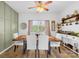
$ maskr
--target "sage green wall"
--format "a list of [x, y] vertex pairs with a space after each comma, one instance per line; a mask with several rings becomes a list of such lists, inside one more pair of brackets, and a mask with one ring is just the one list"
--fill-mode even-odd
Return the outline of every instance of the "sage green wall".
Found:
[[13, 34], [14, 33], [18, 31], [18, 13], [15, 11], [9, 6], [4, 2], [0, 1], [0, 51], [1, 51], [8, 47], [12, 44]]
[[0, 51], [4, 49], [4, 3], [0, 2]]

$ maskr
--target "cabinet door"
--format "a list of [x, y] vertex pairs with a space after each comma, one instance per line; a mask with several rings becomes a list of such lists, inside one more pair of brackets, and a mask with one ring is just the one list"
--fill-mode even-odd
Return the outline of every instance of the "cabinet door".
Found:
[[18, 24], [17, 17], [17, 13], [14, 11], [12, 11], [12, 33], [16, 33], [17, 31], [18, 26], [16, 25]]
[[18, 32], [18, 15], [15, 11], [15, 17], [13, 18], [15, 18], [14, 22], [15, 26], [15, 32]]
[[0, 2], [0, 50], [1, 52], [4, 48], [4, 3], [2, 2]]
[[6, 48], [11, 45], [12, 40], [11, 39], [11, 9], [6, 3], [5, 5], [5, 48]]

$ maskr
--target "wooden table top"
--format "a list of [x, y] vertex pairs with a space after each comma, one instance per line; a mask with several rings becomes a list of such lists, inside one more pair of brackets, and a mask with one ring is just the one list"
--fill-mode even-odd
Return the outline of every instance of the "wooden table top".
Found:
[[49, 41], [60, 42], [61, 40], [60, 39], [53, 36], [49, 36]]
[[26, 40], [26, 35], [20, 35], [15, 39], [12, 40], [15, 41]]
[[[53, 36], [49, 36], [49, 41], [60, 42], [61, 40], [60, 39]], [[15, 41], [22, 40], [26, 40], [26, 35], [21, 35], [17, 37]]]

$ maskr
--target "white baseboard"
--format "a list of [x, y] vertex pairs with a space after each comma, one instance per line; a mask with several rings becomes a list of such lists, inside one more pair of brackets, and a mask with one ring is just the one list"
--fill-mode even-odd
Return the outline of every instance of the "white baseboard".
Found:
[[4, 53], [6, 51], [15, 45], [13, 44], [11, 45], [7, 48], [0, 52], [0, 54]]

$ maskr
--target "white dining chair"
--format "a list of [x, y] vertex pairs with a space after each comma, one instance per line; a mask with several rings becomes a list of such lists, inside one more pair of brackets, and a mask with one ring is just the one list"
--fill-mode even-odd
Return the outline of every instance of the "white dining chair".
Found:
[[[48, 35], [39, 35], [38, 44], [38, 51], [40, 52], [40, 50], [42, 50], [46, 51], [47, 55], [48, 58], [48, 48], [49, 50], [48, 45], [49, 42]], [[38, 55], [38, 57], [40, 57], [40, 53]]]
[[17, 47], [19, 46], [23, 46], [23, 41], [21, 40], [16, 40], [17, 37], [19, 37], [19, 33], [14, 33], [13, 36], [14, 41], [13, 39], [14, 45], [14, 52], [15, 52]]
[[[50, 47], [54, 47], [59, 49], [59, 53], [61, 53], [60, 48], [61, 41], [60, 43], [60, 41], [58, 42], [53, 41], [51, 42], [50, 43]], [[61, 35], [57, 33], [56, 35], [56, 39], [57, 38], [61, 40]]]
[[59, 49], [59, 53], [61, 53], [60, 48], [60, 42], [51, 42], [50, 47], [54, 47]]
[[36, 36], [34, 35], [28, 35], [27, 38], [27, 56], [28, 58], [28, 54], [29, 50], [35, 50], [35, 58], [36, 56], [36, 42], [37, 44], [36, 40]]

